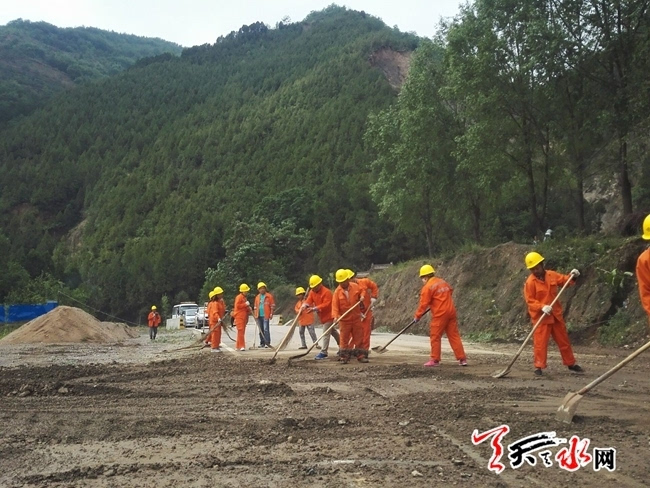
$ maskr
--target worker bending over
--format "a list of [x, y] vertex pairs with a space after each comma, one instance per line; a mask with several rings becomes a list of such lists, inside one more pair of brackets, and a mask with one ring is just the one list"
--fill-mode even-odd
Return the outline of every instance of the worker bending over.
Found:
[[420, 295], [420, 301], [419, 306], [415, 313], [414, 322], [418, 322], [428, 309], [431, 313], [430, 330], [430, 345], [431, 349], [430, 360], [423, 365], [426, 367], [435, 367], [440, 364], [441, 356], [441, 337], [446, 334], [456, 358], [461, 366], [467, 366], [467, 360], [459, 332], [457, 320], [457, 314], [452, 297], [453, 289], [447, 282], [435, 276], [435, 270], [431, 265], [425, 264], [420, 269], [419, 275], [423, 284]]

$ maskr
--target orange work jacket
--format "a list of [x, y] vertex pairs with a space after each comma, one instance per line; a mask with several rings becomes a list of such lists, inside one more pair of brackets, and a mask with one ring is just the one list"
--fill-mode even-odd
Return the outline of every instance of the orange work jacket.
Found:
[[217, 299], [216, 304], [216, 308], [218, 317], [223, 320], [225, 319], [226, 312], [226, 308], [225, 303], [223, 299]]
[[636, 273], [638, 282], [641, 304], [646, 312], [650, 317], [650, 249], [646, 249], [638, 258], [636, 268]]
[[333, 321], [332, 312], [332, 292], [322, 284], [320, 289], [318, 292], [311, 288], [305, 300], [308, 305], [317, 308], [317, 312], [319, 316], [320, 322], [324, 324]]
[[376, 283], [368, 278], [357, 278], [357, 283], [360, 287], [363, 293], [364, 297], [364, 303], [366, 310], [368, 310], [371, 302], [371, 298], [378, 298], [378, 293], [379, 289]]
[[247, 297], [242, 293], [240, 293], [236, 296], [233, 308], [232, 314], [237, 324], [245, 325], [248, 320], [248, 316], [250, 313], [250, 307], [247, 303]]
[[225, 314], [225, 306], [223, 312], [220, 308], [220, 301], [222, 305], [224, 303], [221, 301], [213, 300], [208, 303], [207, 309], [208, 321], [208, 326], [211, 328], [218, 323], [219, 319], [223, 319], [223, 315]]
[[420, 300], [418, 308], [415, 313], [415, 318], [420, 319], [429, 307], [432, 319], [445, 317], [452, 317], [456, 316], [456, 311], [452, 296], [453, 288], [445, 281], [440, 278], [434, 276], [427, 281], [422, 288], [420, 294]]
[[[272, 294], [267, 291], [265, 295], [264, 308], [264, 319], [271, 319], [273, 315], [275, 308], [275, 303], [274, 298]], [[260, 294], [255, 297], [254, 304], [254, 314], [255, 318], [259, 318]]]
[[156, 311], [151, 311], [148, 315], [148, 326], [151, 327], [158, 327], [161, 322], [161, 318], [160, 314]]
[[[571, 275], [564, 275], [551, 270], [546, 270], [544, 280], [538, 279], [531, 272], [526, 281], [524, 287], [524, 296], [532, 322], [536, 323], [543, 314], [541, 309], [545, 305], [550, 305], [561, 287], [571, 278]], [[541, 324], [550, 324], [554, 323], [556, 317], [561, 320], [563, 319], [563, 309], [558, 299], [554, 305], [551, 314], [547, 316], [542, 320]]]
[[[360, 287], [357, 283], [350, 282], [348, 287], [347, 292], [339, 285], [334, 292], [332, 302], [332, 314], [335, 320], [339, 318], [355, 304], [359, 301], [363, 301], [364, 296]], [[361, 322], [361, 311], [360, 306], [356, 306], [346, 317], [341, 320], [340, 324], [355, 324]]]
[[[315, 320], [314, 315], [311, 309], [307, 308], [308, 309], [303, 310], [298, 319], [298, 324], [301, 326], [308, 326], [313, 324]], [[305, 301], [304, 299], [299, 299], [296, 304], [294, 308], [295, 313], [298, 314], [302, 306]]]

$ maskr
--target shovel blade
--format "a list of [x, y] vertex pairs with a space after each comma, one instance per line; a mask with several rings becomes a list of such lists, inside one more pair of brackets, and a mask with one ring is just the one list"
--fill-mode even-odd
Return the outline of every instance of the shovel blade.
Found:
[[505, 369], [494, 373], [492, 375], [493, 378], [502, 378], [508, 375], [510, 371], [509, 367]]
[[375, 353], [381, 354], [385, 353], [387, 350], [385, 347], [381, 346], [377, 346], [373, 348], [372, 347], [372, 351], [377, 352]]
[[571, 424], [573, 418], [576, 412], [579, 402], [584, 397], [576, 392], [569, 392], [565, 397], [563, 403], [559, 407], [556, 414], [556, 420], [560, 421], [564, 423]]

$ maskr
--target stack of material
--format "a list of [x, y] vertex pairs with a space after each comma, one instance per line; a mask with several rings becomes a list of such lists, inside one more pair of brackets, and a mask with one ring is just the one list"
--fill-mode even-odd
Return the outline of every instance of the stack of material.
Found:
[[136, 337], [140, 334], [135, 328], [131, 328], [124, 324], [102, 322], [79, 308], [63, 306], [59, 306], [48, 313], [25, 324], [1, 340], [1, 344], [8, 344], [45, 343], [55, 344], [68, 343], [114, 343]]

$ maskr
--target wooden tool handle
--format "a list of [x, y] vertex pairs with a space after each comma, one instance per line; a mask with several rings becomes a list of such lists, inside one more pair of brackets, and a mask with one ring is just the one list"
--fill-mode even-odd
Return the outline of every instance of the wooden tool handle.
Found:
[[578, 395], [583, 395], [596, 386], [611, 376], [646, 350], [650, 347], [650, 341], [643, 346], [631, 354], [608, 371], [578, 391]]

